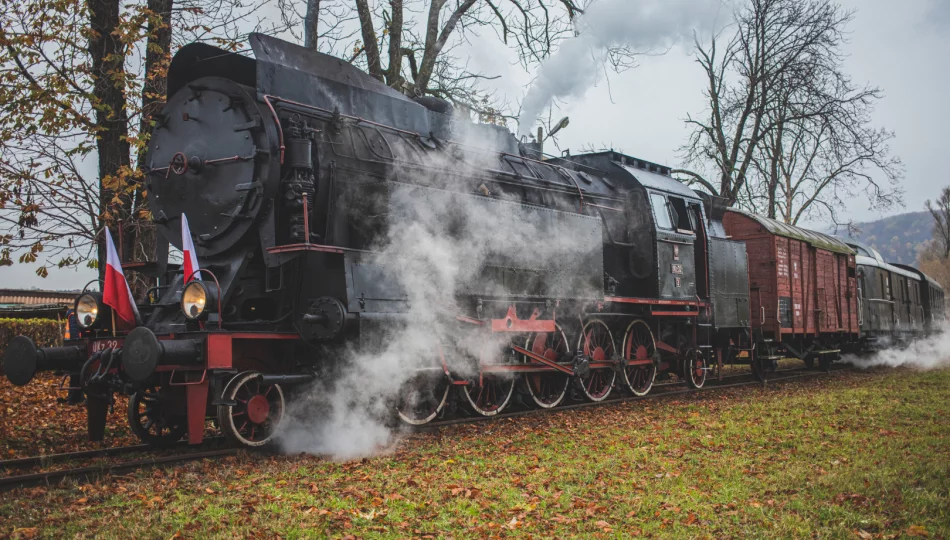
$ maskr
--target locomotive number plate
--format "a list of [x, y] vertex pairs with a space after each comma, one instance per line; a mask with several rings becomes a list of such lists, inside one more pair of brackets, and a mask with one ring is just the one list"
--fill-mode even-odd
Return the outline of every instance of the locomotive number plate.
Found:
[[122, 346], [124, 339], [115, 338], [114, 339], [98, 340], [93, 342], [91, 346], [91, 352], [93, 353], [100, 352], [108, 348], [117, 348]]
[[683, 273], [683, 268], [682, 264], [672, 264], [671, 267], [671, 271], [673, 274], [677, 274], [682, 275]]

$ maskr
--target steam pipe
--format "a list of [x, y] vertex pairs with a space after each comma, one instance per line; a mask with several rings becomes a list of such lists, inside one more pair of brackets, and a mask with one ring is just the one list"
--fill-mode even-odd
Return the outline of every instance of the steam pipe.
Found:
[[305, 195], [303, 198], [303, 212], [304, 224], [305, 244], [309, 245], [310, 243], [309, 213], [308, 200]]
[[262, 374], [260, 378], [261, 384], [266, 385], [278, 384], [290, 386], [291, 385], [307, 383], [315, 379], [314, 374]]
[[262, 98], [269, 109], [277, 128], [279, 140], [279, 161], [281, 165], [284, 163], [285, 145], [282, 126], [278, 115], [274, 107], [270, 101], [271, 98], [275, 99], [279, 99], [279, 98], [265, 94]]

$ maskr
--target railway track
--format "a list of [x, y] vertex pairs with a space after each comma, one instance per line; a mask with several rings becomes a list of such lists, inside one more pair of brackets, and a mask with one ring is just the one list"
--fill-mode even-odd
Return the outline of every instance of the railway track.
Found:
[[242, 450], [236, 448], [228, 448], [209, 451], [188, 453], [170, 456], [151, 457], [143, 459], [116, 463], [112, 463], [11, 476], [0, 478], [0, 493], [18, 488], [40, 485], [50, 485], [68, 479], [72, 479], [78, 482], [88, 482], [109, 475], [123, 474], [141, 469], [199, 460], [223, 457], [236, 454]]
[[[0, 474], [7, 470], [14, 469], [23, 469], [83, 459], [87, 459], [145, 452], [155, 452], [155, 448], [147, 444], [123, 446], [54, 454], [49, 454], [4, 460], [0, 460]], [[205, 444], [212, 444], [224, 441], [224, 437], [218, 436], [204, 439]], [[178, 446], [185, 448], [189, 446], [182, 441]]]
[[[66, 479], [74, 479], [80, 482], [90, 481], [106, 475], [122, 474], [144, 468], [225, 456], [237, 453], [241, 449], [233, 448], [220, 448], [212, 450], [183, 452], [172, 455], [155, 455], [156, 449], [146, 444], [26, 457], [0, 461], [0, 474], [38, 467], [45, 467], [53, 464], [150, 452], [152, 455], [139, 459], [120, 462], [110, 462], [45, 471], [0, 476], [0, 492], [22, 487], [53, 484]], [[225, 437], [207, 438], [204, 447], [221, 443]], [[186, 449], [190, 447], [183, 442], [178, 447]]]
[[[504, 413], [491, 417], [464, 417], [440, 421], [412, 428], [409, 433], [426, 433], [450, 426], [526, 416], [542, 413], [584, 409], [636, 401], [659, 399], [745, 386], [770, 384], [823, 375], [828, 373], [804, 369], [781, 370], [780, 375], [763, 382], [756, 380], [745, 374], [727, 377], [720, 381], [710, 381], [700, 390], [686, 388], [683, 382], [666, 383], [655, 385], [655, 390], [645, 397], [625, 396], [594, 403], [588, 402], [569, 404], [552, 409], [526, 409]], [[106, 476], [129, 473], [145, 468], [158, 467], [207, 459], [214, 459], [238, 454], [242, 448], [220, 448], [212, 450], [187, 452], [164, 456], [150, 456], [142, 459], [113, 463], [107, 463], [0, 477], [0, 492], [40, 485], [51, 485], [69, 479], [79, 482], [89, 482]], [[78, 460], [154, 451], [147, 445], [128, 446], [30, 457], [0, 461], [0, 472]], [[846, 366], [832, 368], [832, 372], [848, 370]], [[224, 438], [216, 437], [211, 442], [219, 441]], [[732, 379], [750, 379], [738, 381]]]
[[[444, 427], [457, 425], [477, 423], [508, 418], [514, 418], [544, 413], [593, 408], [631, 402], [673, 397], [753, 385], [767, 386], [771, 384], [793, 380], [814, 377], [853, 369], [847, 365], [833, 366], [829, 372], [805, 368], [781, 370], [773, 377], [764, 382], [757, 380], [750, 374], [744, 374], [725, 377], [721, 380], [710, 380], [699, 390], [686, 387], [686, 382], [678, 382], [655, 384], [653, 390], [645, 396], [625, 396], [607, 399], [600, 402], [584, 402], [567, 404], [551, 409], [540, 409], [532, 408], [504, 413], [489, 417], [479, 416], [470, 416], [432, 422], [422, 426], [415, 427], [411, 432], [432, 432]], [[736, 379], [746, 379], [741, 381], [733, 381]]]

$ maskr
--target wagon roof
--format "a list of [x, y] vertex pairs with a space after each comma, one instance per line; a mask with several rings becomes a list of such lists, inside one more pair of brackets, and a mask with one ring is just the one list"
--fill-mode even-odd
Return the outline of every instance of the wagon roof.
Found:
[[856, 264], [860, 266], [871, 266], [883, 269], [892, 273], [912, 279], [920, 282], [922, 273], [911, 267], [903, 267], [899, 265], [893, 265], [881, 260], [869, 257], [858, 255], [856, 258]]
[[838, 253], [853, 255], [854, 251], [840, 240], [829, 235], [804, 229], [769, 218], [738, 209], [730, 209], [729, 211], [738, 213], [756, 221], [771, 233], [780, 236], [804, 241], [815, 247]]

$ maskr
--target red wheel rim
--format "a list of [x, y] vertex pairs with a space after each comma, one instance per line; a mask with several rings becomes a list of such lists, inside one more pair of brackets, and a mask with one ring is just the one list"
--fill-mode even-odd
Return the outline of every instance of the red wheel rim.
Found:
[[[606, 361], [613, 357], [614, 351], [613, 341], [608, 328], [603, 322], [594, 320], [588, 323], [581, 337], [580, 348], [593, 364]], [[610, 366], [602, 368], [592, 368], [586, 376], [580, 378], [580, 382], [584, 391], [590, 399], [597, 401], [605, 399], [612, 389], [617, 374]]]
[[[624, 356], [628, 362], [641, 362], [647, 360], [652, 360], [656, 352], [655, 342], [649, 328], [645, 322], [638, 320], [630, 325], [625, 337]], [[625, 366], [625, 376], [629, 388], [635, 395], [644, 395], [651, 389], [656, 373], [656, 366], [652, 362], [648, 364], [637, 364]]]
[[702, 358], [697, 356], [694, 361], [694, 367], [693, 371], [694, 381], [698, 382], [702, 382], [705, 376], [704, 362]]
[[270, 407], [266, 397], [259, 395], [254, 395], [247, 403], [247, 414], [250, 421], [256, 424], [260, 424], [266, 421], [270, 411]]
[[[542, 408], [552, 408], [561, 402], [565, 395], [571, 377], [561, 372], [547, 371], [525, 374], [525, 381], [528, 391], [535, 403]], [[555, 332], [539, 333], [529, 337], [526, 346], [532, 353], [552, 361], [556, 361], [561, 357], [569, 354], [570, 350], [566, 337], [560, 327], [556, 325]], [[524, 358], [524, 362], [533, 362], [529, 359]]]
[[[462, 388], [466, 398], [475, 412], [484, 416], [493, 416], [505, 409], [511, 400], [518, 377], [512, 373], [496, 372], [482, 372], [480, 366], [470, 382]], [[481, 351], [480, 365], [496, 365], [509, 363], [506, 353], [510, 349], [509, 344], [500, 345]]]
[[429, 363], [425, 364], [401, 386], [396, 405], [396, 411], [401, 420], [411, 425], [420, 425], [428, 423], [441, 413], [447, 400], [451, 387], [451, 381], [446, 374], [447, 368], [442, 348], [437, 342], [435, 346], [438, 353], [431, 358]]
[[494, 374], [482, 374], [482, 384], [473, 389], [474, 396], [472, 400], [479, 412], [486, 413], [496, 413], [503, 409], [507, 404], [509, 400], [514, 379]]
[[251, 443], [263, 441], [271, 437], [278, 426], [283, 414], [283, 397], [276, 385], [266, 385], [261, 383], [260, 377], [249, 376], [245, 380], [241, 381], [233, 391], [233, 398], [236, 403], [231, 409], [231, 417], [235, 432], [242, 438]]

